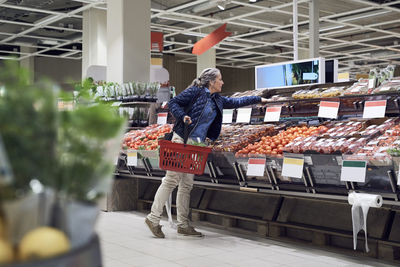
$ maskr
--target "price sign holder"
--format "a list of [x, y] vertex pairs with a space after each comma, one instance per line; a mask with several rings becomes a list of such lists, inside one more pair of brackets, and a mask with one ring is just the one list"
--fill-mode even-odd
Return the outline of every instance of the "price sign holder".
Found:
[[135, 166], [135, 168], [138, 164], [138, 160], [137, 151], [132, 151], [128, 150], [127, 153], [127, 165], [130, 166]]
[[252, 108], [239, 108], [237, 111], [237, 115], [236, 122], [239, 123], [249, 123], [251, 118], [251, 116]]
[[282, 171], [281, 175], [284, 176], [301, 179], [303, 176], [304, 157], [302, 155], [297, 157], [291, 156], [286, 156], [285, 154], [283, 161]]
[[246, 176], [264, 176], [266, 163], [266, 159], [264, 158], [249, 158], [248, 163]]
[[162, 125], [166, 124], [167, 122], [168, 113], [166, 112], [162, 112], [164, 113], [158, 113], [157, 116], [157, 124]]
[[385, 117], [386, 108], [387, 102], [387, 100], [379, 100], [377, 101], [366, 101], [364, 105], [363, 118], [381, 118]]
[[269, 106], [271, 107], [267, 107], [264, 119], [264, 122], [274, 122], [279, 121], [281, 113], [282, 106]]
[[356, 182], [361, 182], [361, 183], [365, 182], [366, 173], [367, 161], [361, 160], [344, 160], [344, 158], [342, 162], [341, 177], [341, 181]]
[[232, 123], [233, 115], [233, 109], [223, 109], [223, 119], [222, 123], [228, 123], [228, 124]]
[[340, 102], [322, 101], [321, 100], [319, 108], [318, 117], [336, 119], [338, 115], [338, 113]]

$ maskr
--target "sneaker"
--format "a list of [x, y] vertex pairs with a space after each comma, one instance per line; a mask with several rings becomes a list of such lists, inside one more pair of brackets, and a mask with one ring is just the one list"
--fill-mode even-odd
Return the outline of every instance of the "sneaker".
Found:
[[194, 227], [190, 226], [189, 226], [185, 228], [181, 227], [178, 227], [178, 231], [177, 229], [178, 234], [181, 234], [187, 236], [191, 236], [202, 237], [203, 235], [202, 233], [195, 230]]
[[150, 220], [146, 218], [145, 221], [146, 224], [155, 237], [160, 238], [165, 238], [165, 236], [161, 229], [162, 226], [160, 225], [154, 226], [154, 225]]

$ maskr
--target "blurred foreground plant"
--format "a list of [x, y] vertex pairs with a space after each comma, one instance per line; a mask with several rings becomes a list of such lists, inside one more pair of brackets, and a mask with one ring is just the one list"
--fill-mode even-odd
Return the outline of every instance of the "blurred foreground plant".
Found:
[[[20, 68], [16, 62], [6, 62], [4, 67], [0, 72], [0, 82], [3, 87], [3, 91], [0, 95], [0, 134], [13, 174], [12, 182], [7, 186], [0, 186], [0, 198], [14, 198], [27, 192], [30, 188], [30, 181], [35, 180], [56, 190], [56, 194], [79, 200], [92, 201], [107, 191], [110, 183], [113, 167], [113, 159], [119, 151], [120, 134], [124, 125], [124, 119], [119, 117], [113, 106], [94, 100], [90, 93], [93, 88], [93, 84], [90, 80], [84, 81], [78, 88], [78, 95], [74, 98], [73, 93], [63, 92], [52, 83], [48, 81], [43, 81], [30, 85], [28, 72]], [[74, 106], [72, 110], [67, 109], [59, 110], [57, 106], [59, 100]]]

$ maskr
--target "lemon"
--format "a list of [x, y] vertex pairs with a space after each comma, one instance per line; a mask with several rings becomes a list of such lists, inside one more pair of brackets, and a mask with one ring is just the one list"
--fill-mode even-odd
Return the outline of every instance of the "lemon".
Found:
[[52, 257], [69, 251], [70, 247], [70, 243], [66, 235], [61, 231], [57, 229], [49, 227], [39, 227], [27, 233], [22, 239], [19, 245], [19, 259], [23, 261], [30, 260], [46, 258]]
[[0, 239], [0, 264], [12, 262], [14, 258], [13, 254], [13, 250], [11, 244], [4, 240]]

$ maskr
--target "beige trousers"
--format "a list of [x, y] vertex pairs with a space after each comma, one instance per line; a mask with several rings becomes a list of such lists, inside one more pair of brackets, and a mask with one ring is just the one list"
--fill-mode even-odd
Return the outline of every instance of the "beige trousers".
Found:
[[[178, 185], [177, 200], [176, 198], [177, 214], [177, 226], [185, 228], [185, 227], [189, 226], [189, 221], [188, 214], [189, 216], [190, 193], [193, 187], [193, 183], [194, 175], [190, 174], [172, 171], [166, 171], [166, 175], [163, 180], [155, 195], [153, 205], [152, 203], [151, 212], [147, 217], [154, 225], [158, 225], [161, 219], [163, 208], [171, 193]], [[183, 139], [178, 135], [174, 133], [171, 141], [177, 143], [183, 143]], [[188, 143], [192, 142], [189, 138]]]

